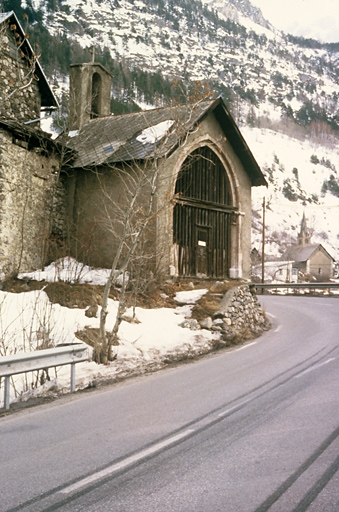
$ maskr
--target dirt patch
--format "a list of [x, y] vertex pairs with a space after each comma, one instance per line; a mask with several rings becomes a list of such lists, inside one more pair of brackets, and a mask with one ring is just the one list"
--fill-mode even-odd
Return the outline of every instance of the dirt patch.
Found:
[[100, 329], [98, 328], [94, 328], [86, 327], [83, 329], [75, 332], [75, 336], [80, 340], [84, 342], [88, 345], [94, 348], [96, 344], [100, 344], [101, 341], [100, 336]]
[[238, 286], [243, 283], [239, 281], [224, 281], [222, 282], [215, 282], [211, 283], [208, 287], [208, 292], [201, 297], [194, 306], [192, 310], [192, 318], [196, 319], [198, 322], [202, 321], [208, 317], [212, 317], [220, 308], [220, 302], [226, 292], [232, 288]]
[[13, 278], [5, 280], [1, 284], [1, 290], [6, 292], [17, 293], [22, 293], [35, 290], [39, 290], [45, 287], [47, 283], [40, 281], [30, 281], [22, 279]]
[[[174, 298], [177, 292], [207, 288], [209, 290], [198, 302], [193, 311], [193, 318], [200, 320], [212, 315], [218, 309], [219, 301], [227, 290], [241, 283], [237, 281], [224, 281], [220, 282], [205, 280], [192, 280], [184, 279], [176, 281], [168, 281], [149, 291], [136, 295], [132, 291], [127, 291], [126, 296], [126, 303], [127, 307], [136, 306], [148, 309], [153, 309], [162, 307], [173, 308], [178, 307]], [[101, 305], [104, 287], [96, 285], [59, 282], [49, 283], [42, 281], [38, 281], [13, 278], [4, 282], [1, 290], [16, 293], [21, 293], [36, 290], [44, 289], [49, 298], [52, 303], [56, 303], [68, 308], [79, 308], [84, 309], [90, 306]], [[112, 288], [110, 294], [111, 299], [118, 300], [120, 295], [119, 289]]]
[[85, 284], [72, 284], [61, 282], [56, 282], [54, 283], [48, 283], [44, 291], [45, 291], [49, 299], [53, 303], [57, 303], [68, 308], [85, 308], [92, 305], [100, 305], [102, 301], [102, 292], [101, 287]]

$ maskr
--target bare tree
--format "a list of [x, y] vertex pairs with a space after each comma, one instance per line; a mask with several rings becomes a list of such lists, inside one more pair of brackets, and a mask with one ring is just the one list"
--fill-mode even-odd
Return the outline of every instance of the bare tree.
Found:
[[[100, 316], [100, 337], [101, 345], [95, 356], [97, 361], [106, 364], [112, 357], [112, 346], [117, 344], [117, 337], [123, 314], [125, 310], [125, 295], [128, 278], [127, 272], [132, 262], [137, 263], [135, 258], [146, 231], [159, 213], [156, 207], [156, 193], [159, 176], [159, 162], [157, 158], [149, 162], [137, 165], [127, 165], [118, 171], [125, 190], [121, 201], [113, 200], [109, 192], [103, 188], [103, 192], [106, 200], [105, 204], [106, 224], [110, 231], [116, 238], [118, 242], [107, 282], [104, 291]], [[106, 320], [108, 313], [108, 300], [111, 288], [120, 280], [121, 292], [116, 319], [111, 333], [107, 336], [106, 329]], [[138, 254], [139, 263], [148, 257], [144, 251], [142, 256]]]
[[[165, 133], [154, 145], [153, 157], [142, 161], [133, 160], [109, 171], [119, 176], [122, 192], [119, 198], [113, 196], [110, 190], [105, 188], [103, 179], [101, 186], [104, 208], [103, 218], [107, 228], [117, 242], [108, 280], [104, 290], [100, 320], [100, 345], [95, 347], [94, 356], [95, 360], [105, 364], [113, 358], [112, 347], [118, 344], [118, 332], [126, 308], [125, 295], [127, 285], [139, 288], [142, 284], [141, 274], [151, 276], [151, 272], [156, 273], [157, 262], [161, 257], [159, 251], [155, 254], [154, 238], [156, 221], [163, 211], [170, 206], [173, 200], [171, 193], [158, 195], [159, 188], [172, 189], [168, 181], [173, 178], [163, 174], [162, 169], [166, 152], [171, 135], [175, 129], [180, 148], [185, 145], [189, 136], [196, 128], [191, 125], [191, 119], [197, 107], [198, 101], [186, 107], [186, 118], [184, 123], [179, 119], [177, 110], [173, 108], [170, 122]], [[106, 321], [108, 313], [108, 300], [111, 288], [117, 284], [119, 279], [121, 289], [118, 309], [112, 332], [107, 335], [106, 328]], [[101, 174], [97, 174], [100, 183]], [[160, 244], [158, 239], [158, 249]]]

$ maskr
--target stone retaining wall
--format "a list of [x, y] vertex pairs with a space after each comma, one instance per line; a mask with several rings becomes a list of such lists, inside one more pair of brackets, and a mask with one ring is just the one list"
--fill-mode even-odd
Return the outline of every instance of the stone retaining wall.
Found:
[[221, 331], [226, 338], [232, 336], [245, 336], [249, 337], [261, 334], [262, 332], [270, 327], [270, 323], [266, 317], [258, 300], [254, 290], [251, 285], [244, 285], [230, 289], [221, 300], [221, 305], [219, 311], [214, 315], [213, 322], [213, 326], [219, 326]]
[[270, 329], [270, 323], [262, 309], [255, 293], [254, 288], [250, 285], [243, 285], [233, 288], [226, 292], [220, 303], [220, 308], [212, 317], [208, 317], [199, 322], [194, 319], [186, 319], [181, 326], [194, 330], [207, 329], [213, 331], [220, 332], [220, 340], [226, 342], [238, 342], [258, 336], [264, 331]]

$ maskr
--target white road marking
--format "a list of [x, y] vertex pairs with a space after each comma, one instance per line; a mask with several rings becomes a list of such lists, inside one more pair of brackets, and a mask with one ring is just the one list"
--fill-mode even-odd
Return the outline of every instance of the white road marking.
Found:
[[225, 416], [234, 410], [235, 410], [239, 408], [243, 405], [251, 401], [251, 399], [249, 399], [237, 405], [218, 414], [219, 417], [221, 417]]
[[164, 441], [160, 442], [133, 455], [121, 461], [95, 473], [65, 488], [60, 491], [63, 493], [68, 494], [78, 490], [98, 480], [108, 476], [137, 462], [173, 444], [194, 432], [194, 429], [188, 429]]
[[322, 363], [317, 364], [306, 370], [305, 370], [299, 374], [294, 377], [295, 378], [299, 378], [304, 375], [321, 367], [328, 364], [329, 363], [335, 360], [335, 358], [331, 358], [326, 361]]
[[255, 342], [250, 343], [239, 348], [234, 351], [239, 351], [251, 346], [257, 344], [256, 340]]

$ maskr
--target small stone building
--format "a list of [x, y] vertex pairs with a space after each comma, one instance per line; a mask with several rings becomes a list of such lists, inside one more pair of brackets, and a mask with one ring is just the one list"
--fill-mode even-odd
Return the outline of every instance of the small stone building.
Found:
[[292, 266], [298, 273], [302, 273], [304, 277], [312, 278], [320, 282], [327, 282], [333, 275], [334, 259], [321, 244], [309, 244], [305, 245], [297, 245], [289, 247], [283, 256], [283, 258], [292, 261]]
[[305, 214], [303, 214], [300, 231], [298, 235], [298, 244], [292, 246], [287, 249], [282, 257], [283, 260], [287, 260], [292, 262], [292, 268], [295, 274], [300, 273], [305, 277], [314, 279], [320, 282], [327, 282], [333, 275], [334, 263], [334, 259], [321, 244], [311, 244], [311, 234], [308, 228]]
[[59, 167], [59, 158], [56, 144], [39, 127], [40, 109], [57, 107], [57, 102], [39, 63], [34, 57], [34, 53], [14, 12], [0, 14], [0, 278], [41, 267], [44, 263], [47, 250], [47, 242], [49, 237], [53, 190]]
[[[164, 275], [243, 278], [250, 277], [251, 215], [251, 187], [266, 185], [265, 178], [234, 121], [221, 98], [116, 116], [106, 114], [110, 99], [110, 90], [107, 85], [112, 78], [102, 65], [92, 62], [71, 67], [70, 94], [74, 111], [69, 113], [72, 121], [67, 144], [77, 155], [65, 174], [67, 212], [65, 216], [73, 233], [75, 255], [96, 266], [110, 267], [122, 235], [121, 215], [128, 207], [129, 201], [123, 202], [128, 187], [127, 180], [137, 179], [138, 172], [150, 176], [157, 167], [157, 182], [153, 220], [149, 227], [144, 245], [152, 256], [154, 269]], [[151, 196], [145, 186], [144, 203], [137, 207], [146, 209]], [[117, 209], [109, 214], [109, 203]]]

